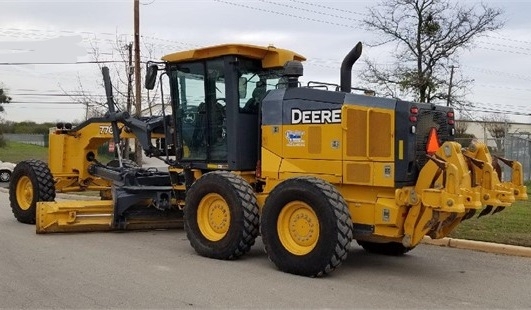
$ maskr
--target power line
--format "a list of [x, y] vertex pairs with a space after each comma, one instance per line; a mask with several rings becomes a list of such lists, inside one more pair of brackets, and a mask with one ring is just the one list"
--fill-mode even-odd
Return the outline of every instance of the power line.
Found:
[[485, 35], [485, 36], [490, 38], [502, 40], [507, 41], [522, 43], [527, 44], [531, 44], [531, 41], [520, 40], [507, 38], [508, 37], [504, 37], [489, 35]]
[[521, 112], [510, 111], [498, 109], [489, 109], [471, 108], [467, 108], [468, 111], [478, 112], [491, 113], [501, 113], [518, 116], [531, 116], [531, 113], [527, 113]]
[[86, 105], [83, 103], [75, 102], [57, 101], [46, 101], [42, 102], [32, 101], [12, 101], [9, 103], [9, 107], [12, 107], [12, 104], [40, 104], [38, 105], [47, 104], [58, 104], [77, 105]]
[[0, 62], [0, 66], [21, 65], [70, 65], [89, 64], [96, 64], [117, 63], [125, 63], [128, 61], [122, 60], [108, 60], [106, 61], [88, 61], [66, 62]]
[[52, 30], [42, 29], [22, 28], [18, 28], [8, 27], [6, 28], [2, 27], [1, 29], [0, 27], [0, 32], [10, 31], [17, 32], [22, 32], [47, 33], [51, 33], [55, 34], [60, 33], [78, 35], [97, 35], [95, 34], [110, 36], [114, 36], [118, 35], [116, 33], [98, 32], [83, 31], [61, 30]]
[[476, 85], [488, 88], [496, 88], [508, 90], [523, 91], [531, 92], [531, 89], [527, 88], [521, 88], [502, 86], [498, 85], [480, 84], [474, 84]]
[[507, 48], [509, 48], [513, 49], [513, 48], [521, 50], [531, 51], [531, 48], [527, 48], [523, 47], [514, 46], [503, 44], [487, 42], [482, 41], [478, 41], [478, 43], [479, 43], [491, 46], [492, 45], [499, 46]]
[[16, 66], [37, 65], [74, 65], [95, 64], [117, 63], [122, 63], [126, 61], [120, 60], [99, 60], [97, 61], [87, 61], [65, 62], [0, 62], [0, 66]]
[[305, 11], [311, 13], [342, 19], [354, 21], [361, 22], [361, 20], [343, 16], [317, 11], [294, 6], [288, 4], [271, 1], [263, 0], [256, 0], [264, 3], [268, 3], [297, 10], [300, 11]]
[[25, 94], [9, 93], [10, 96], [15, 97], [20, 96], [39, 97], [106, 97], [105, 95], [87, 94]]
[[503, 50], [491, 48], [487, 47], [479, 46], [477, 47], [483, 49], [488, 50], [500, 52], [504, 52], [513, 54], [526, 55], [531, 56], [531, 53], [527, 53], [515, 51]]
[[369, 15], [353, 11], [342, 9], [332, 7], [318, 4], [304, 1], [292, 0], [288, 0], [295, 3], [296, 3], [308, 5], [331, 10], [338, 11], [346, 13], [359, 15], [362, 16], [367, 16]]
[[[72, 107], [46, 107], [47, 110], [77, 110], [81, 111], [85, 108], [83, 107], [78, 107], [80, 108]], [[23, 106], [10, 106], [5, 109], [36, 109], [35, 107]]]
[[514, 78], [522, 80], [530, 80], [531, 82], [531, 76], [526, 76], [507, 72], [494, 70], [489, 69], [470, 66], [462, 64], [461, 66], [463, 66], [476, 71], [482, 72], [488, 74], [495, 75], [500, 76], [498, 75], [503, 75]]
[[351, 25], [341, 24], [328, 21], [301, 16], [300, 16], [287, 13], [270, 10], [246, 5], [227, 1], [219, 0], [213, 0], [213, 1], [231, 5], [235, 6], [249, 9], [259, 11], [276, 14], [278, 15], [296, 18], [304, 20], [312, 21], [326, 24], [344, 27], [351, 28], [359, 28]]

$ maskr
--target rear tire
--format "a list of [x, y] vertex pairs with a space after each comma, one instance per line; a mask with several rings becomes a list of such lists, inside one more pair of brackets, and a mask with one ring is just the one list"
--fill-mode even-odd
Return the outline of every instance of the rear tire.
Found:
[[366, 241], [357, 241], [358, 244], [366, 251], [370, 253], [385, 255], [392, 256], [401, 256], [410, 251], [415, 247], [408, 248], [404, 246], [399, 242], [381, 243], [372, 242]]
[[312, 177], [297, 177], [285, 181], [275, 187], [267, 198], [262, 214], [261, 229], [262, 238], [265, 248], [270, 260], [282, 271], [294, 274], [313, 277], [322, 275], [332, 271], [336, 268], [346, 259], [349, 245], [353, 235], [351, 218], [345, 201], [336, 188], [328, 182]]
[[184, 225], [186, 233], [191, 245], [199, 255], [212, 258], [228, 260], [237, 258], [248, 252], [254, 243], [259, 231], [259, 212], [255, 194], [250, 185], [242, 178], [232, 173], [225, 171], [215, 171], [206, 174], [193, 183], [186, 195], [186, 204], [184, 210]]
[[53, 177], [46, 163], [39, 160], [26, 160], [17, 164], [11, 176], [11, 180], [9, 192], [10, 194], [10, 203], [14, 216], [19, 222], [29, 224], [35, 224], [36, 220], [36, 204], [40, 201], [54, 201], [55, 197], [55, 187]]

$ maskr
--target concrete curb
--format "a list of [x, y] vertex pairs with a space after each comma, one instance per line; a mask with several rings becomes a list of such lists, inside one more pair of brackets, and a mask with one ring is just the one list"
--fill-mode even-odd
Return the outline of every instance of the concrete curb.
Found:
[[527, 257], [531, 257], [531, 248], [527, 247], [493, 243], [478, 241], [451, 238], [433, 239], [429, 237], [425, 236], [422, 241], [422, 243], [431, 245], [442, 246], [461, 249], [466, 249], [470, 250], [486, 252], [491, 253]]

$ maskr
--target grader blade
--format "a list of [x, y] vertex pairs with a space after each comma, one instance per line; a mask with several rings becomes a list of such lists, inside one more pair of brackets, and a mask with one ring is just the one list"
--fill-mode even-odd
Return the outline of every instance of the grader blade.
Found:
[[36, 233], [63, 232], [86, 231], [106, 231], [111, 230], [111, 225], [113, 209], [113, 200], [88, 200], [86, 201], [66, 201], [58, 202], [54, 201], [48, 202], [38, 202], [36, 214]]
[[119, 230], [139, 230], [179, 228], [183, 227], [181, 212], [166, 212], [144, 206], [133, 208], [126, 214], [120, 222], [120, 225], [116, 225], [114, 213], [114, 204], [112, 200], [89, 200], [81, 201], [41, 202], [37, 203], [36, 221], [36, 233], [74, 232], [108, 231]]

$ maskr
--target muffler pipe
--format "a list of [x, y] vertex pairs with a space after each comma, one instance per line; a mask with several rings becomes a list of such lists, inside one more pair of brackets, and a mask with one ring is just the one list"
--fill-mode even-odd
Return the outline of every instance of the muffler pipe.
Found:
[[362, 52], [362, 43], [358, 42], [354, 48], [347, 54], [343, 61], [341, 66], [340, 77], [340, 86], [341, 92], [351, 93], [352, 67], [359, 58]]

